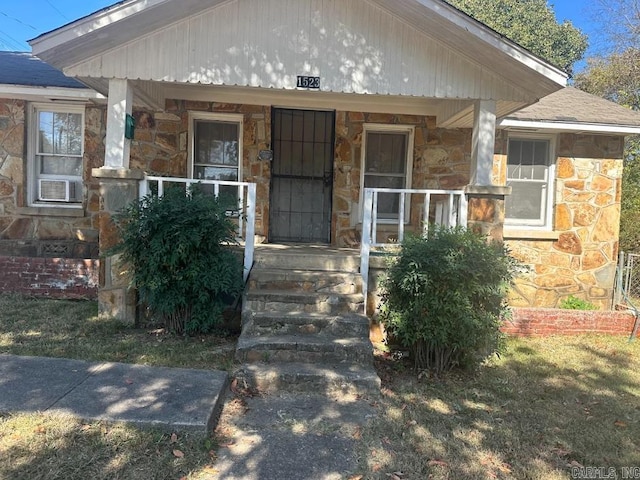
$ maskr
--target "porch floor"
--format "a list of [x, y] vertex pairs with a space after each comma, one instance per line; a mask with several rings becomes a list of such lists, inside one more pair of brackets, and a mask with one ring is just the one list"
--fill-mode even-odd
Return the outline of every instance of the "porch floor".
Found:
[[335, 247], [328, 244], [302, 243], [263, 243], [255, 245], [255, 251], [262, 253], [276, 252], [279, 254], [301, 254], [310, 255], [331, 254], [354, 255], [360, 255], [360, 250], [355, 248]]

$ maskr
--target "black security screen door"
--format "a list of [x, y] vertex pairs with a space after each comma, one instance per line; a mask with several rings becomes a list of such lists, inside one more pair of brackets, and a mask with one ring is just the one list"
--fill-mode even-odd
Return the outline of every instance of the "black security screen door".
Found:
[[330, 243], [331, 207], [334, 146], [334, 112], [285, 109], [273, 109], [273, 143], [274, 157], [272, 163], [270, 221], [270, 242], [285, 242]]

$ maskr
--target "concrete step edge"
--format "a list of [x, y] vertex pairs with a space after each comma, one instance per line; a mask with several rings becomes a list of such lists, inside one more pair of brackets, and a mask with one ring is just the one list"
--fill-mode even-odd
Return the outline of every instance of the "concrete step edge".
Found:
[[266, 335], [262, 336], [256, 335], [241, 335], [237, 344], [237, 350], [240, 351], [247, 349], [290, 349], [304, 351], [306, 346], [316, 348], [327, 347], [327, 350], [365, 348], [373, 352], [372, 344], [368, 338], [356, 337], [332, 337], [320, 334], [313, 335]]
[[303, 303], [318, 303], [318, 300], [322, 301], [326, 301], [332, 298], [338, 300], [347, 300], [351, 303], [362, 303], [364, 300], [362, 293], [346, 293], [320, 292], [306, 292], [283, 290], [266, 290], [258, 289], [245, 292], [245, 299], [249, 301], [256, 299], [260, 300], [267, 296], [269, 301], [278, 301], [279, 298], [285, 299], [289, 298], [299, 303], [302, 300], [307, 300]]
[[351, 362], [329, 363], [320, 365], [297, 362], [292, 362], [285, 364], [267, 364], [261, 363], [243, 364], [234, 376], [267, 391], [277, 391], [282, 389], [295, 390], [300, 386], [313, 385], [312, 391], [317, 392], [318, 383], [330, 387], [342, 389], [346, 387], [353, 387], [357, 390], [366, 393], [380, 393], [381, 382], [373, 366], [350, 363]]

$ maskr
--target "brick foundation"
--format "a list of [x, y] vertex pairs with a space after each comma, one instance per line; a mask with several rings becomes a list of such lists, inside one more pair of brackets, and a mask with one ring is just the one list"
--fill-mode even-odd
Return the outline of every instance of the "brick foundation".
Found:
[[513, 318], [505, 323], [501, 329], [506, 334], [518, 336], [576, 335], [574, 334], [596, 333], [616, 335], [630, 335], [633, 329], [635, 319], [633, 315], [627, 312], [611, 311], [584, 311], [560, 309], [534, 308], [513, 308]]
[[0, 291], [4, 293], [17, 293], [39, 297], [74, 299], [96, 299], [98, 290], [99, 260], [91, 259], [48, 258], [5, 256], [0, 256]]

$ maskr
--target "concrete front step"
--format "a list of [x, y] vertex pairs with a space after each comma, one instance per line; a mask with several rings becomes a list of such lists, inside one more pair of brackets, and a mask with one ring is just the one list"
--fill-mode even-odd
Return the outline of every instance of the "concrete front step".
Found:
[[356, 254], [338, 252], [320, 253], [316, 251], [305, 251], [281, 252], [272, 250], [264, 251], [256, 250], [254, 257], [254, 268], [258, 267], [271, 269], [294, 270], [319, 271], [324, 272], [358, 272], [360, 267], [360, 257]]
[[281, 313], [267, 312], [246, 314], [243, 319], [243, 335], [313, 335], [320, 334], [338, 337], [358, 337], [367, 338], [369, 331], [369, 318], [361, 314], [351, 313], [335, 316], [318, 313], [295, 313], [285, 312]]
[[256, 363], [243, 365], [235, 375], [239, 382], [245, 386], [255, 388], [265, 393], [273, 393], [279, 391], [295, 392], [302, 391], [320, 393], [329, 393], [337, 391], [354, 390], [358, 393], [367, 394], [379, 394], [381, 382], [375, 371], [371, 365], [360, 365], [340, 363], [318, 365], [309, 363], [287, 363], [275, 364]]
[[305, 292], [353, 294], [362, 292], [362, 281], [359, 273], [292, 270], [259, 267], [254, 269], [249, 281], [249, 289], [254, 290], [293, 290]]
[[243, 310], [251, 312], [288, 312], [311, 313], [338, 314], [351, 312], [356, 313], [363, 311], [364, 300], [362, 294], [348, 294], [326, 293], [306, 292], [279, 290], [268, 291], [261, 290], [249, 291], [244, 298]]
[[243, 333], [239, 338], [236, 350], [236, 358], [239, 362], [288, 363], [296, 362], [309, 363], [323, 363], [356, 362], [363, 364], [372, 364], [372, 346], [370, 340], [359, 337], [351, 337], [339, 338], [322, 335], [304, 336], [292, 335], [248, 336]]

